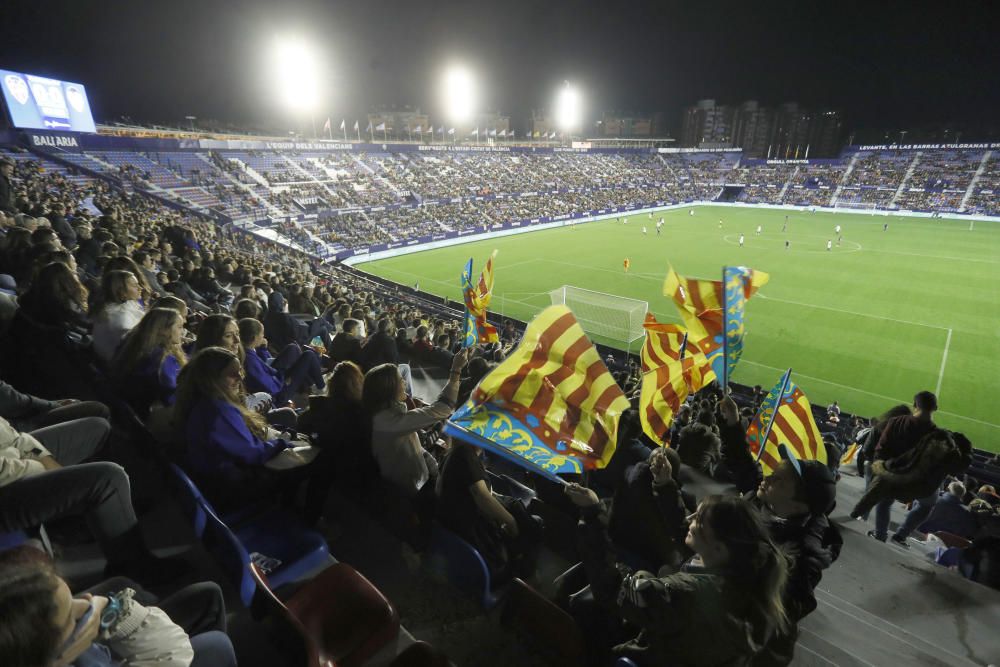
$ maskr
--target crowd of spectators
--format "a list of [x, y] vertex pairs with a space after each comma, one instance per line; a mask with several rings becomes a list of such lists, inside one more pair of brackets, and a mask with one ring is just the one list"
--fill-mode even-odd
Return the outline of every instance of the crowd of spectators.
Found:
[[[0, 640], [0, 655], [29, 640], [41, 663], [70, 663], [91, 649], [96, 632], [83, 642], [72, 629], [91, 606], [115, 605], [122, 619], [140, 618], [97, 642], [121, 660], [146, 640], [181, 664], [228, 665], [236, 661], [219, 619], [219, 590], [211, 585], [198, 589], [215, 611], [210, 622], [181, 623], [170, 603], [140, 605], [141, 585], [170, 589], [186, 564], [153, 554], [144, 540], [129, 488], [130, 471], [107, 461], [110, 410], [128, 408], [155, 436], [157, 456], [181, 466], [214, 504], [230, 513], [260, 503], [290, 507], [308, 524], [322, 526], [331, 488], [365, 502], [394, 498], [413, 521], [412, 543], [422, 546], [435, 520], [479, 550], [496, 582], [532, 577], [546, 534], [537, 503], [559, 506], [582, 519], [577, 565], [561, 577], [556, 601], [580, 624], [594, 659], [626, 654], [642, 665], [689, 661], [710, 648], [713, 663], [789, 664], [794, 649], [798, 622], [817, 607], [813, 589], [840, 553], [841, 538], [828, 517], [836, 496], [836, 468], [844, 445], [861, 440], [863, 424], [843, 418], [835, 403], [819, 417], [832, 465], [784, 458], [766, 481], [743, 436], [763, 391], [736, 400], [712, 387], [691, 398], [672, 423], [669, 450], [659, 450], [641, 432], [634, 406], [621, 419], [618, 451], [603, 471], [561, 492], [536, 483], [534, 506], [499, 492], [482, 451], [442, 438], [438, 426], [518, 340], [517, 328], [506, 322], [499, 343], [463, 351], [458, 312], [432, 309], [412, 291], [373, 282], [346, 269], [323, 268], [304, 253], [168, 207], [142, 193], [128, 192], [102, 180], [73, 182], [31, 160], [3, 161], [0, 171], [4, 319], [0, 335], [0, 531], [25, 530], [72, 513], [83, 513], [107, 561], [106, 575], [125, 575], [136, 583], [115, 594], [74, 598], [50, 565], [36, 557], [0, 557], [0, 609], [30, 601], [67, 623], [50, 630], [52, 619], [28, 619], [48, 631]], [[534, 163], [532, 179], [574, 168], [583, 172], [574, 191], [504, 198], [474, 194], [457, 203], [413, 206], [323, 219], [315, 227], [342, 245], [416, 236], [434, 229], [469, 229], [511, 220], [666, 200], [691, 191], [691, 173], [711, 189], [726, 183], [733, 164], [722, 157], [669, 167], [689, 175], [670, 184], [640, 177], [668, 160], [593, 156], [585, 161], [558, 155]], [[975, 560], [975, 579], [988, 583], [996, 546], [981, 531], [996, 531], [994, 492], [983, 487], [964, 513], [967, 491], [951, 483], [945, 496], [922, 494], [912, 512], [935, 505], [927, 518], [973, 538], [958, 567]], [[438, 401], [426, 405], [413, 396], [413, 369], [447, 378]], [[681, 469], [697, 478], [727, 485], [740, 495], [698, 497], [681, 482]], [[365, 158], [403, 186], [414, 160]], [[609, 364], [633, 402], [637, 400], [638, 368]], [[314, 236], [289, 221], [279, 231], [306, 248], [317, 248]], [[513, 188], [521, 177], [511, 169], [490, 182]], [[477, 165], [484, 173], [511, 167], [494, 156]], [[588, 182], [587, 163], [609, 180], [599, 185]], [[916, 415], [930, 404], [917, 396]]]

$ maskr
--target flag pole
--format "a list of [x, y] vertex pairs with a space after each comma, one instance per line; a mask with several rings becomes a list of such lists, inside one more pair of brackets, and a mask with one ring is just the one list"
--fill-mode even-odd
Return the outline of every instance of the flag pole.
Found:
[[769, 420], [765, 431], [760, 441], [756, 460], [759, 461], [766, 447], [767, 440], [771, 431], [777, 412], [781, 405], [781, 401], [787, 389], [788, 384], [790, 381], [791, 368], [789, 368], [783, 376], [782, 385], [778, 397], [777, 403], [774, 408], [774, 412]]
[[724, 396], [728, 395], [729, 368], [728, 359], [728, 338], [727, 334], [728, 302], [728, 290], [726, 282], [725, 265], [722, 270], [723, 310], [722, 309], [723, 324], [722, 328], [723, 348], [722, 354], [723, 360], [723, 368], [722, 387]]
[[348, 141], [347, 135], [346, 124], [346, 119], [344, 119], [343, 124], [344, 139], [345, 143]]
[[356, 121], [355, 126], [359, 143], [361, 142], [360, 129], [360, 125], [358, 121]]

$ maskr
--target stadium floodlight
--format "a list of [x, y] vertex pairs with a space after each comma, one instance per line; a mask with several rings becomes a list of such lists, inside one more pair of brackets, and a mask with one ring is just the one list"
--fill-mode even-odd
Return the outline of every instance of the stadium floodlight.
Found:
[[309, 43], [300, 37], [284, 36], [276, 40], [272, 56], [273, 78], [280, 100], [287, 108], [293, 111], [312, 113], [316, 110], [319, 99], [320, 67], [318, 54]]
[[471, 121], [475, 112], [476, 98], [476, 89], [475, 80], [471, 71], [466, 67], [459, 65], [453, 65], [445, 71], [443, 82], [443, 98], [445, 111], [450, 122], [461, 124]]
[[580, 128], [582, 117], [582, 101], [578, 90], [567, 81], [557, 92], [554, 113], [557, 126], [564, 132], [570, 132]]

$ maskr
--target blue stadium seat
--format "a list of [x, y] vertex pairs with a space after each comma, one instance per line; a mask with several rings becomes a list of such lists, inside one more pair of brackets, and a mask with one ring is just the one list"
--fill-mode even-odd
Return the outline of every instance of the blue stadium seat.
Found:
[[185, 473], [174, 464], [172, 469], [182, 489], [179, 500], [185, 512], [189, 517], [196, 535], [201, 538], [239, 592], [242, 604], [250, 606], [256, 587], [248, 569], [251, 562], [269, 566], [267, 575], [273, 586], [278, 587], [299, 580], [325, 563], [333, 562], [328, 546], [322, 535], [310, 529], [297, 517], [280, 511], [271, 511], [248, 520], [245, 524], [233, 528], [220, 518], [209, 502]]
[[493, 591], [492, 578], [488, 567], [482, 556], [473, 546], [434, 520], [432, 525], [430, 541], [425, 557], [425, 561], [432, 572], [443, 575], [457, 588], [477, 599], [486, 610], [491, 609], [501, 600], [503, 591]]
[[4, 532], [0, 532], [0, 551], [4, 551], [12, 549], [22, 545], [29, 540], [29, 536], [23, 531], [17, 530], [19, 531]]

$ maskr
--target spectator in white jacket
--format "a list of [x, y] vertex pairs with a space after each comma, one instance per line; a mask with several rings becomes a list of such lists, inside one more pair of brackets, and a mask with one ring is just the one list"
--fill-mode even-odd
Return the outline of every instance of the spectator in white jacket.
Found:
[[29, 546], [0, 555], [0, 614], [4, 619], [4, 631], [0, 633], [0, 663], [6, 667], [87, 666], [151, 667], [166, 664], [182, 667], [236, 667], [232, 644], [225, 633], [225, 612], [220, 589], [213, 584], [198, 584], [185, 588], [163, 601], [160, 608], [141, 604], [137, 598], [146, 594], [126, 585], [128, 580], [112, 580], [101, 586], [109, 593], [74, 596], [43, 555]]
[[141, 290], [137, 279], [132, 273], [122, 270], [113, 270], [104, 273], [102, 280], [100, 305], [93, 319], [93, 349], [98, 358], [105, 363], [110, 362], [123, 338], [131, 329], [137, 325], [144, 315], [144, 308], [140, 302]]
[[454, 355], [448, 381], [435, 404], [408, 410], [406, 403], [406, 386], [395, 364], [383, 364], [372, 369], [365, 376], [361, 401], [372, 420], [371, 448], [382, 478], [396, 486], [405, 496], [414, 497], [426, 487], [432, 498], [434, 485], [426, 483], [437, 475], [438, 467], [436, 461], [421, 445], [418, 432], [447, 418], [455, 408], [462, 370], [468, 361], [468, 348]]

